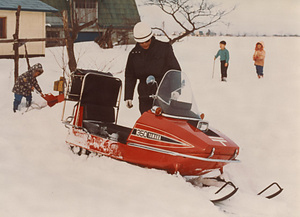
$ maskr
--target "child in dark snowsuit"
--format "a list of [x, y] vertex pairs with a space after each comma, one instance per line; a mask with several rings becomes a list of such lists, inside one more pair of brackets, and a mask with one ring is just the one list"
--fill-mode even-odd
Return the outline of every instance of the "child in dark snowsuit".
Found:
[[221, 41], [220, 44], [220, 49], [216, 55], [215, 55], [214, 59], [218, 58], [220, 55], [221, 67], [221, 79], [222, 81], [226, 81], [227, 77], [227, 72], [229, 61], [229, 53], [227, 49], [225, 48], [226, 44], [226, 42], [225, 41]]
[[25, 97], [26, 99], [26, 107], [30, 107], [32, 99], [32, 95], [31, 92], [35, 89], [42, 94], [42, 91], [36, 79], [36, 77], [42, 74], [43, 73], [43, 69], [41, 64], [39, 63], [34, 65], [29, 69], [29, 70], [18, 77], [15, 83], [12, 91], [14, 94], [15, 98], [13, 104], [13, 111], [16, 112], [20, 103], [21, 103], [22, 98]]

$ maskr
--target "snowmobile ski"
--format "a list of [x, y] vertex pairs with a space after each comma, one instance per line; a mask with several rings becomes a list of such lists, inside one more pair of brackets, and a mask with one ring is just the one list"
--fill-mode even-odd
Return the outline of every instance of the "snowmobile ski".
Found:
[[224, 196], [221, 197], [217, 199], [211, 199], [210, 201], [214, 203], [220, 202], [228, 199], [234, 195], [238, 190], [239, 188], [236, 187], [233, 183], [229, 181], [230, 182], [225, 182], [225, 184], [217, 191], [215, 193], [217, 196], [225, 187], [230, 186], [231, 186], [233, 190]]
[[257, 195], [261, 195], [268, 190], [273, 186], [277, 186], [278, 190], [275, 192], [266, 196], [265, 197], [269, 199], [271, 199], [275, 197], [280, 194], [283, 190], [283, 188], [276, 182], [274, 182], [268, 186], [262, 190], [262, 191], [257, 194]]
[[211, 193], [211, 197], [210, 201], [214, 203], [217, 203], [228, 199], [234, 195], [238, 190], [239, 189], [234, 183], [230, 181], [226, 181], [225, 179], [220, 176], [214, 177], [206, 177], [198, 176], [200, 177], [192, 178], [186, 177], [186, 181], [192, 184], [193, 186], [202, 188], [211, 187], [218, 187], [217, 191]]

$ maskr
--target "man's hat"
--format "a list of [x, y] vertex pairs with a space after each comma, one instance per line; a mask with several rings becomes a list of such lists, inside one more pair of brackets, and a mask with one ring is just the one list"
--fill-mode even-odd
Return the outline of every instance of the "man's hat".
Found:
[[134, 38], [136, 42], [141, 43], [148, 41], [153, 35], [152, 29], [151, 29], [149, 25], [143, 22], [140, 22], [135, 25], [133, 30]]

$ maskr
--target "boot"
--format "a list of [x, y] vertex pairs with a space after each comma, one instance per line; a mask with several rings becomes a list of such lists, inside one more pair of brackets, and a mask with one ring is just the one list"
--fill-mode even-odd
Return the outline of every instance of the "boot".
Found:
[[18, 106], [19, 104], [15, 102], [13, 105], [13, 110], [14, 114], [18, 109]]
[[26, 101], [26, 106], [27, 108], [31, 106], [31, 101]]

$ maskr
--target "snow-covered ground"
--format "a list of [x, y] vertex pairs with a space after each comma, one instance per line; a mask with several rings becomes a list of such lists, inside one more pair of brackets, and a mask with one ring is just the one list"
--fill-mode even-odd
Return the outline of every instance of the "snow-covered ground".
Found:
[[[190, 37], [173, 45], [175, 53], [183, 69], [190, 78], [199, 109], [206, 114], [206, 118], [213, 127], [223, 132], [240, 146], [239, 164], [232, 164], [225, 167], [226, 175], [241, 189], [230, 199], [217, 206], [209, 202], [205, 189], [198, 189], [185, 182], [183, 178], [167, 174], [162, 171], [141, 168], [104, 157], [80, 157], [72, 154], [64, 142], [68, 130], [61, 123], [62, 103], [51, 108], [47, 107], [41, 110], [33, 110], [24, 114], [12, 112], [13, 60], [0, 60], [1, 69], [0, 80], [1, 117], [0, 158], [0, 215], [7, 217], [27, 217], [44, 216], [67, 217], [84, 216], [88, 217], [103, 216], [136, 216], [143, 217], [161, 216], [175, 217], [212, 216], [267, 217], [299, 216], [300, 170], [299, 149], [300, 111], [300, 64], [298, 57], [300, 46], [300, 38], [238, 38], [230, 37], [194, 38]], [[123, 80], [127, 56], [132, 46], [116, 47], [110, 50], [103, 50], [93, 43], [75, 44], [79, 67], [108, 71], [114, 73]], [[53, 81], [60, 78], [64, 64], [62, 48], [48, 48], [46, 52], [46, 57], [31, 59], [31, 64], [41, 62], [46, 72], [37, 79], [44, 93], [52, 92]], [[218, 42], [224, 38], [231, 56], [227, 83], [220, 83], [219, 60], [215, 64], [214, 78], [212, 80], [213, 57], [219, 48]], [[255, 43], [263, 39], [266, 49], [265, 76], [262, 80], [257, 79], [252, 59]], [[280, 183], [284, 189], [283, 193], [271, 201], [254, 195], [273, 181]], [[136, 97], [133, 109], [129, 110], [122, 103], [118, 124], [132, 126], [139, 115]], [[26, 61], [20, 60], [20, 72], [26, 71]], [[45, 103], [38, 95], [34, 95], [34, 102], [41, 104]]]

